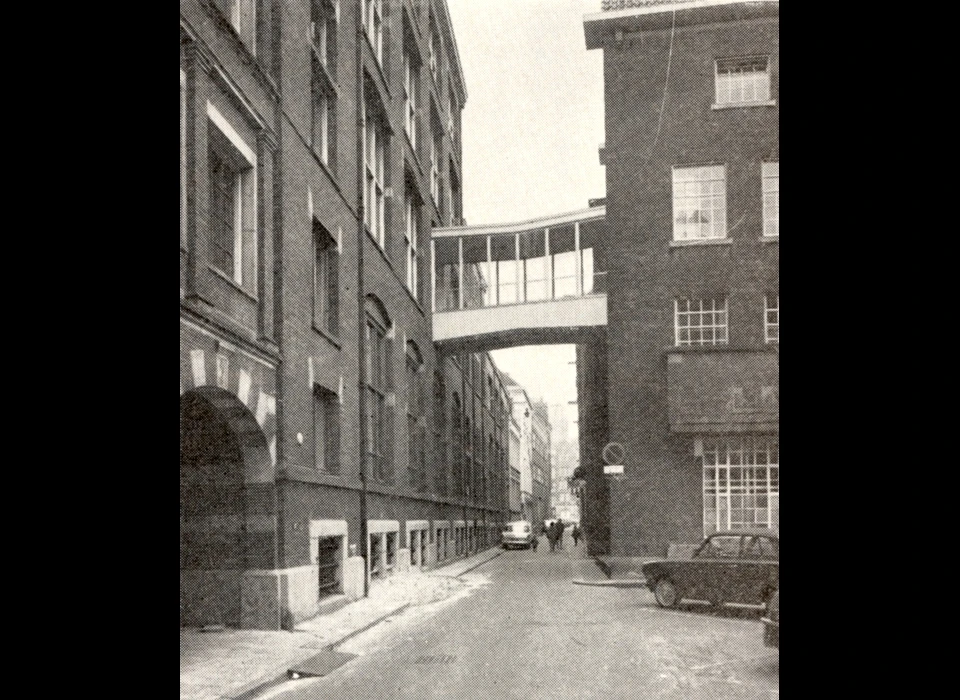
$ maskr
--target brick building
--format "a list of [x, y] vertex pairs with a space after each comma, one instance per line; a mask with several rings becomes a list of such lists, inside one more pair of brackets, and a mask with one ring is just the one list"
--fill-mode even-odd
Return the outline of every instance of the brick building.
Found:
[[[663, 554], [670, 542], [694, 542], [708, 532], [730, 526], [779, 526], [779, 2], [715, 0], [607, 0], [601, 12], [585, 17], [586, 48], [603, 50], [607, 140], [600, 153], [607, 170], [608, 321], [606, 347], [582, 348], [578, 355], [581, 387], [607, 385], [607, 397], [581, 392], [581, 428], [595, 444], [580, 455], [587, 472], [587, 509], [605, 515], [609, 530], [594, 522], [599, 545], [615, 555]], [[601, 439], [617, 441], [627, 449], [623, 479], [603, 477], [597, 447]]]
[[510, 404], [499, 373], [487, 355], [436, 356], [431, 333], [428, 245], [432, 228], [462, 223], [460, 115], [467, 96], [445, 0], [181, 0], [181, 260], [180, 264], [181, 486], [181, 622], [278, 629], [364, 594], [370, 581], [412, 566], [426, 566], [494, 543], [508, 514]]

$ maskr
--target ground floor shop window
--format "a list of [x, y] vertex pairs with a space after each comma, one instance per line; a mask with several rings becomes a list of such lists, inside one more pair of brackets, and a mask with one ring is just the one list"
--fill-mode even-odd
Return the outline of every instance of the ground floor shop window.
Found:
[[779, 527], [779, 451], [778, 438], [770, 436], [735, 436], [702, 439], [704, 506], [704, 533], [709, 534], [719, 530], [749, 527]]

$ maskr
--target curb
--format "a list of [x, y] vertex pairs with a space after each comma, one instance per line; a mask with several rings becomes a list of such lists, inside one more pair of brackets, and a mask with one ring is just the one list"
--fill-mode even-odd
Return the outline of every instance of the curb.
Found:
[[330, 651], [334, 651], [336, 647], [365, 632], [389, 618], [404, 611], [411, 605], [408, 601], [397, 608], [362, 627], [352, 631], [340, 639], [330, 644], [325, 648]]
[[[276, 671], [266, 675], [244, 686], [237, 693], [224, 697], [228, 700], [253, 700], [256, 696], [272, 687], [277, 686], [289, 680], [289, 668], [293, 662], [288, 661]], [[395, 609], [375, 619], [371, 622], [359, 628], [348, 633], [339, 639], [323, 647], [327, 651], [335, 651], [336, 647], [365, 632], [389, 618], [404, 611], [411, 605], [407, 602]], [[315, 655], [317, 650], [315, 649], [298, 661], [303, 661]]]
[[475, 564], [471, 566], [467, 569], [458, 574], [453, 578], [458, 578], [468, 573], [502, 555], [503, 552], [504, 551], [498, 548], [491, 557]]
[[575, 585], [603, 587], [624, 588], [648, 588], [645, 579], [614, 579], [605, 581], [575, 580], [571, 583]]
[[[283, 669], [267, 675], [242, 687], [237, 693], [225, 697], [225, 700], [252, 700], [259, 694], [272, 687], [277, 686], [289, 680], [289, 667], [292, 663], [288, 661], [284, 664]], [[323, 649], [329, 651], [335, 651], [336, 647], [380, 624], [387, 619], [404, 611], [411, 605], [407, 602], [392, 611], [377, 618], [364, 626], [350, 632], [341, 638], [327, 645]], [[498, 548], [492, 556], [476, 563], [463, 571], [450, 577], [458, 578], [491, 561], [503, 553]], [[314, 655], [315, 649], [303, 658], [309, 658]], [[429, 573], [443, 574], [435, 570]]]

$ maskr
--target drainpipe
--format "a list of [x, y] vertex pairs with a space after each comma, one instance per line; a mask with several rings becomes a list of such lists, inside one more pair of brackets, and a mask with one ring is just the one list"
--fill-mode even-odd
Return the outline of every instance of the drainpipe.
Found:
[[367, 406], [366, 383], [366, 330], [364, 268], [365, 225], [364, 188], [364, 76], [362, 52], [363, 37], [362, 3], [356, 3], [356, 81], [357, 171], [357, 266], [358, 360], [358, 395], [360, 438], [360, 528], [361, 550], [364, 561], [364, 596], [369, 597], [369, 580], [370, 548], [368, 528], [368, 511], [367, 502], [368, 492], [366, 455], [368, 451], [366, 418]]

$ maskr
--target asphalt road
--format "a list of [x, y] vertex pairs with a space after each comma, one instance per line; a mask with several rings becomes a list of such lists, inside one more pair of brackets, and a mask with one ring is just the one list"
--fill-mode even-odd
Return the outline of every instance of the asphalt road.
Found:
[[262, 695], [262, 699], [300, 700], [334, 698], [453, 698], [584, 699], [645, 698], [695, 700], [779, 698], [779, 651], [763, 647], [761, 625], [755, 612], [710, 613], [694, 606], [674, 611], [659, 609], [647, 590], [572, 585], [595, 565], [572, 554], [568, 542], [566, 551], [551, 554], [545, 546], [536, 551], [509, 551], [462, 578], [467, 585], [446, 601], [414, 607], [337, 648], [360, 656], [325, 677], [293, 680]]

